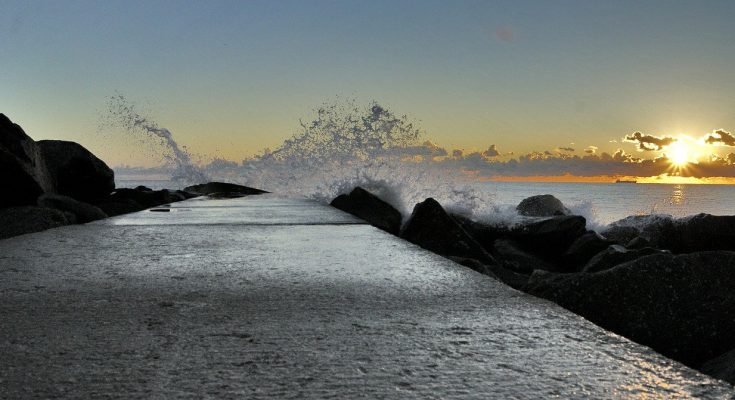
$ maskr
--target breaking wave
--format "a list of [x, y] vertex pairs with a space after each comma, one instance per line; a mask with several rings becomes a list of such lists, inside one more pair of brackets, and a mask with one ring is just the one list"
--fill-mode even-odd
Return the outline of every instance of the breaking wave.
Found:
[[181, 186], [205, 182], [210, 180], [209, 176], [199, 167], [192, 162], [190, 154], [175, 141], [172, 134], [168, 129], [160, 127], [154, 122], [138, 113], [135, 106], [122, 95], [117, 94], [108, 99], [106, 120], [108, 124], [121, 128], [129, 134], [141, 134], [145, 137], [157, 140], [164, 149], [162, 156], [167, 163], [173, 165], [173, 171], [171, 175], [171, 180]]
[[316, 110], [316, 117], [309, 123], [301, 123], [299, 132], [272, 151], [266, 150], [262, 155], [243, 161], [238, 177], [243, 183], [290, 195], [301, 195], [327, 203], [338, 195], [349, 191], [356, 186], [361, 186], [384, 199], [401, 211], [404, 216], [409, 215], [414, 204], [432, 196], [455, 212], [471, 214], [490, 203], [490, 196], [472, 187], [473, 178], [461, 171], [443, 168], [432, 163], [433, 154], [426, 151], [429, 147], [420, 129], [405, 116], [398, 116], [375, 102], [362, 110], [352, 102], [325, 105]]

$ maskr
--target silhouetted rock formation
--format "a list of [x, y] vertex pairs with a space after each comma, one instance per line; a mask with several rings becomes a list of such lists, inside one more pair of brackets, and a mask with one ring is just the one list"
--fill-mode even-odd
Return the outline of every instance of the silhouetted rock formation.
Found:
[[721, 355], [702, 364], [699, 370], [714, 377], [728, 382], [735, 385], [735, 347], [733, 349]]
[[621, 264], [649, 255], [662, 252], [661, 250], [654, 249], [650, 247], [646, 247], [641, 249], [628, 249], [619, 245], [612, 245], [597, 254], [582, 268], [582, 272], [593, 273], [609, 269]]
[[66, 213], [55, 209], [35, 206], [20, 206], [10, 208], [0, 209], [0, 239], [3, 239], [24, 234], [37, 232], [56, 227], [76, 223], [74, 215], [70, 213]]
[[445, 211], [439, 203], [431, 197], [422, 202], [417, 204], [401, 235], [405, 239], [424, 248], [445, 256], [456, 256], [475, 259], [485, 264], [496, 264], [495, 259], [488, 253], [449, 215]]
[[182, 191], [172, 191], [164, 189], [155, 191], [144, 187], [135, 189], [125, 188], [117, 189], [111, 194], [96, 204], [110, 216], [114, 216], [144, 210], [149, 208], [180, 201], [190, 198], [195, 197], [195, 195]]
[[548, 194], [543, 195], [538, 195], [527, 198], [521, 201], [516, 208], [517, 212], [521, 215], [526, 216], [546, 216], [569, 215], [570, 211], [564, 206], [562, 202], [552, 195]]
[[184, 188], [184, 191], [198, 195], [211, 195], [221, 193], [235, 193], [245, 195], [254, 195], [268, 193], [267, 191], [230, 183], [216, 182], [210, 182], [208, 183], [195, 185]]
[[37, 197], [43, 193], [50, 192], [53, 188], [47, 176], [46, 167], [37, 145], [18, 125], [11, 122], [4, 114], [0, 114], [0, 171], [2, 171], [2, 196], [0, 196], [0, 208], [24, 205], [35, 205]]
[[39, 207], [52, 208], [64, 212], [68, 212], [73, 214], [77, 223], [85, 223], [109, 217], [99, 207], [78, 201], [66, 196], [50, 194], [44, 194], [39, 197], [37, 202]]
[[398, 235], [401, 227], [402, 217], [400, 213], [392, 206], [371, 193], [359, 187], [355, 187], [349, 194], [342, 194], [335, 198], [330, 204], [334, 207], [351, 214], [366, 221], [376, 227], [394, 235]]
[[558, 268], [537, 257], [522, 250], [520, 243], [511, 239], [499, 239], [494, 242], [493, 253], [497, 259], [502, 260], [503, 265], [510, 270], [519, 273], [526, 274], [530, 274], [537, 269], [549, 271], [556, 271]]
[[644, 257], [598, 273], [559, 274], [537, 271], [532, 275], [526, 288], [527, 292], [553, 301], [607, 329], [649, 346], [665, 355], [695, 367], [731, 349], [735, 330], [735, 275], [735, 252], [716, 251], [679, 255], [657, 254]]
[[612, 242], [606, 239], [596, 232], [592, 231], [589, 231], [576, 239], [565, 252], [563, 256], [564, 262], [572, 268], [576, 269], [589, 261], [593, 257], [600, 252], [606, 249]]
[[53, 184], [56, 193], [71, 197], [77, 200], [88, 202], [92, 202], [108, 195], [115, 188], [114, 173], [105, 163], [82, 146], [74, 142], [54, 140], [44, 140], [37, 142], [46, 163], [49, 178]]

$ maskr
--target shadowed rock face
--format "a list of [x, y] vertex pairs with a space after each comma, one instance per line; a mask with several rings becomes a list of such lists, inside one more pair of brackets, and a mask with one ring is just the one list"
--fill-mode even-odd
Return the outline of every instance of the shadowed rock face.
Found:
[[582, 272], [593, 273], [609, 269], [621, 264], [649, 255], [662, 252], [664, 251], [646, 247], [639, 249], [626, 249], [625, 247], [618, 245], [612, 245], [596, 255], [583, 267]]
[[0, 239], [3, 239], [24, 234], [38, 232], [48, 229], [70, 224], [75, 223], [75, 217], [71, 214], [65, 213], [59, 210], [44, 207], [28, 206], [23, 206], [19, 207], [13, 207], [0, 210]]
[[552, 195], [548, 194], [529, 197], [529, 198], [522, 200], [516, 208], [519, 214], [525, 216], [544, 216], [567, 215], [571, 212], [564, 206], [562, 202]]
[[82, 146], [74, 142], [55, 140], [44, 140], [37, 142], [47, 166], [49, 177], [55, 188], [55, 192], [85, 202], [91, 202], [105, 197], [115, 189], [114, 172], [102, 161]]
[[402, 218], [400, 212], [390, 205], [371, 193], [359, 187], [355, 187], [348, 196], [344, 194], [335, 198], [330, 204], [334, 207], [363, 219], [372, 225], [392, 234], [398, 235], [400, 230]]
[[732, 350], [727, 352], [713, 359], [706, 362], [701, 366], [700, 371], [722, 380], [726, 381], [732, 384], [735, 384], [735, 348]]
[[210, 195], [220, 193], [237, 193], [247, 195], [263, 194], [268, 192], [262, 190], [236, 184], [219, 182], [210, 182], [208, 183], [195, 185], [186, 187], [183, 191], [199, 195]]
[[431, 197], [415, 206], [413, 212], [402, 233], [401, 237], [426, 249], [445, 256], [455, 256], [467, 258], [473, 258], [485, 264], [496, 264], [495, 259], [488, 253], [450, 216], [446, 212], [438, 202]]
[[700, 214], [693, 216], [675, 220], [674, 227], [675, 236], [671, 241], [669, 248], [675, 253], [685, 253], [698, 251], [717, 250], [726, 250], [735, 251], [735, 216], [715, 216], [708, 214]]
[[580, 266], [584, 265], [593, 257], [600, 252], [606, 249], [606, 248], [613, 243], [607, 240], [599, 234], [593, 231], [589, 231], [578, 238], [572, 243], [566, 251], [563, 258], [566, 265], [567, 264], [576, 271], [578, 271]]
[[24, 205], [35, 205], [37, 197], [41, 194], [52, 190], [52, 186], [46, 175], [46, 167], [36, 143], [17, 125], [11, 122], [4, 114], [0, 114], [0, 170], [2, 174], [2, 196], [0, 196], [0, 208]]
[[68, 212], [74, 214], [77, 223], [85, 223], [105, 218], [109, 216], [99, 208], [93, 205], [77, 201], [67, 196], [50, 194], [44, 194], [39, 197], [37, 202], [40, 207], [52, 208], [64, 212]]
[[670, 357], [695, 367], [733, 348], [733, 334], [735, 327], [735, 252], [717, 251], [681, 255], [661, 254], [647, 256], [598, 273], [554, 274], [538, 271], [532, 275], [526, 288], [527, 292], [553, 301], [605, 328], [648, 346]]

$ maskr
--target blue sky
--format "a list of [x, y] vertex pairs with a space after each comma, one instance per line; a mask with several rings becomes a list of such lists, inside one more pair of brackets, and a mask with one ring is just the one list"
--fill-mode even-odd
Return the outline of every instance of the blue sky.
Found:
[[398, 113], [419, 121], [429, 137], [447, 148], [484, 149], [491, 144], [518, 153], [551, 149], [572, 144], [581, 148], [592, 145], [611, 152], [621, 146], [634, 152], [633, 144], [609, 143], [635, 131], [658, 136], [683, 134], [701, 136], [716, 129], [735, 130], [735, 1], [232, 1], [192, 2], [180, 1], [0, 1], [0, 109], [36, 139], [57, 138], [80, 141], [113, 164], [145, 162], [122, 141], [109, 140], [109, 132], [97, 132], [107, 98], [117, 92], [138, 103], [161, 125], [167, 127], [194, 152], [219, 155], [238, 160], [267, 146], [274, 147], [297, 130], [299, 119], [308, 119], [315, 107], [340, 95], [364, 103], [375, 100]]

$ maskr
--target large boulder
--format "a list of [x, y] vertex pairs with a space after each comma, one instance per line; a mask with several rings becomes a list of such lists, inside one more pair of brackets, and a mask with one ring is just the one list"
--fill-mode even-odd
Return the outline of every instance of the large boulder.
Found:
[[569, 215], [567, 216], [557, 216], [535, 220], [521, 224], [512, 228], [509, 233], [509, 237], [520, 243], [523, 249], [549, 261], [553, 263], [559, 263], [563, 262], [563, 255], [572, 244], [581, 236], [586, 233], [586, 221], [584, 217], [580, 216]]
[[496, 260], [450, 216], [446, 212], [438, 202], [431, 197], [422, 202], [417, 204], [401, 235], [405, 239], [426, 249], [441, 255], [475, 259], [484, 264], [496, 264]]
[[38, 196], [53, 189], [46, 172], [46, 167], [37, 145], [20, 127], [9, 120], [4, 114], [0, 114], [0, 171], [2, 171], [2, 196], [0, 196], [0, 208], [24, 205], [35, 205]]
[[642, 215], [630, 216], [612, 223], [607, 228], [601, 232], [602, 236], [621, 245], [625, 245], [637, 237], [641, 237], [649, 242], [651, 247], [663, 249], [670, 249], [674, 236], [674, 220], [670, 215], [654, 214], [650, 215]]
[[500, 239], [495, 241], [493, 248], [493, 253], [505, 268], [518, 273], [527, 274], [531, 274], [534, 270], [538, 269], [550, 271], [557, 271], [556, 267], [537, 257], [524, 251], [518, 242], [508, 239]]
[[590, 259], [586, 265], [582, 268], [582, 272], [593, 273], [609, 269], [621, 264], [649, 255], [657, 253], [666, 252], [649, 247], [638, 249], [628, 249], [619, 245], [611, 245], [607, 248], [600, 252]]
[[606, 239], [596, 232], [592, 231], [589, 231], [576, 239], [569, 247], [564, 254], [564, 262], [568, 267], [568, 271], [577, 270], [594, 256], [608, 247], [612, 242]]
[[546, 216], [569, 215], [570, 211], [565, 207], [561, 201], [552, 195], [548, 194], [543, 195], [538, 195], [527, 198], [521, 201], [516, 208], [517, 212], [521, 215], [526, 216]]
[[400, 230], [402, 218], [400, 212], [390, 205], [371, 193], [359, 187], [355, 187], [349, 194], [343, 194], [335, 198], [331, 203], [332, 206], [364, 220], [376, 227], [394, 235], [398, 235]]
[[144, 187], [135, 189], [127, 188], [123, 188], [117, 189], [110, 195], [95, 204], [108, 215], [113, 216], [139, 211], [161, 205], [184, 200], [192, 196], [188, 193], [180, 191], [171, 191], [166, 189], [160, 190], [153, 190]]
[[709, 360], [702, 364], [698, 369], [702, 372], [735, 385], [735, 348], [711, 360]]
[[75, 223], [74, 216], [55, 209], [42, 207], [30, 206], [22, 206], [18, 207], [13, 207], [0, 210], [0, 239], [4, 239], [10, 237], [24, 234], [37, 232], [52, 228]]
[[68, 141], [52, 140], [42, 140], [37, 143], [40, 149], [48, 170], [49, 177], [55, 188], [55, 192], [85, 202], [92, 202], [103, 198], [115, 189], [114, 172], [101, 160], [78, 143]]
[[708, 214], [700, 214], [683, 218], [674, 221], [674, 230], [675, 234], [667, 248], [676, 253], [685, 253], [712, 250], [728, 250], [735, 251], [735, 216], [716, 216]]
[[81, 202], [67, 196], [51, 194], [44, 194], [39, 197], [37, 201], [38, 206], [48, 208], [52, 208], [64, 212], [68, 212], [74, 214], [77, 223], [85, 223], [105, 218], [107, 218], [107, 214], [97, 207], [93, 205]]
[[245, 195], [252, 195], [268, 193], [268, 192], [262, 190], [236, 184], [219, 182], [210, 182], [208, 183], [195, 185], [184, 188], [184, 191], [198, 195], [210, 195], [226, 193], [231, 193]]
[[735, 252], [717, 251], [678, 255], [666, 254], [656, 254], [637, 259], [598, 273], [555, 274], [542, 271], [535, 271], [525, 289], [528, 293], [551, 300], [605, 328], [648, 346], [669, 357], [695, 367], [733, 348], [735, 328]]

